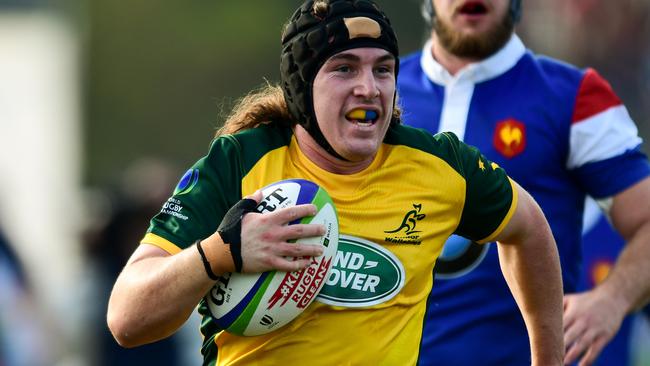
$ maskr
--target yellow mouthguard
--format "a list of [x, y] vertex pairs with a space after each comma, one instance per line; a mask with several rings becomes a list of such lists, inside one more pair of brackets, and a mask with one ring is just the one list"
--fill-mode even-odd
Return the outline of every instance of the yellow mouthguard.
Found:
[[372, 120], [376, 118], [377, 117], [377, 113], [376, 112], [371, 110], [355, 109], [347, 114], [346, 118], [357, 120]]

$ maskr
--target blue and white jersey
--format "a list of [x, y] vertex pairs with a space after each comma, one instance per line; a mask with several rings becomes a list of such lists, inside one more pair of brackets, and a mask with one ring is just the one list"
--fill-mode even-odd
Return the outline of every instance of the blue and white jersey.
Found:
[[[606, 81], [592, 69], [581, 70], [556, 60], [535, 55], [526, 49], [518, 37], [514, 35], [504, 48], [484, 61], [467, 66], [452, 76], [432, 58], [430, 42], [424, 45], [424, 50], [401, 59], [398, 89], [405, 124], [426, 129], [433, 133], [451, 131], [467, 143], [478, 147], [487, 157], [501, 166], [536, 199], [548, 219], [559, 249], [565, 292], [575, 292], [581, 275], [582, 252], [581, 239], [583, 210], [586, 194], [598, 198], [610, 197], [650, 175], [650, 165], [640, 149], [641, 139], [626, 109]], [[530, 365], [529, 343], [522, 317], [500, 271], [495, 244], [481, 245], [456, 237], [449, 240], [436, 266], [435, 282], [429, 299], [421, 348], [420, 364], [451, 365]]]

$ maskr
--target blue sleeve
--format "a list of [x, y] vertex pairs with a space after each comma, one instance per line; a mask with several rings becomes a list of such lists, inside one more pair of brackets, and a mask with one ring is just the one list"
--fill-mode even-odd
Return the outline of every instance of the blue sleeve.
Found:
[[576, 177], [580, 183], [590, 195], [597, 199], [610, 197], [624, 190], [650, 175], [650, 163], [646, 155], [641, 151], [639, 145], [635, 149], [629, 150], [622, 154], [615, 157], [592, 163], [585, 164], [574, 171]]

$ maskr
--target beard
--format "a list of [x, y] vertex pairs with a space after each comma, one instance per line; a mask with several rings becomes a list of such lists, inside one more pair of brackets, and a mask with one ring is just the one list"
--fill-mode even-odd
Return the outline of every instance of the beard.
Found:
[[484, 59], [495, 53], [505, 45], [512, 35], [514, 28], [514, 24], [512, 19], [508, 13], [503, 20], [487, 31], [477, 35], [464, 35], [457, 31], [449, 24], [443, 22], [438, 18], [434, 19], [433, 25], [433, 29], [437, 36], [442, 47], [455, 56], [477, 60]]

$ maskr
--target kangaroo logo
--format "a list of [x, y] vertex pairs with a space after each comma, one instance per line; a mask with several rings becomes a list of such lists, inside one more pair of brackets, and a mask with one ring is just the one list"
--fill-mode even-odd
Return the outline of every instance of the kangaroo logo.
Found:
[[390, 231], [383, 231], [386, 233], [396, 233], [406, 229], [405, 234], [410, 235], [414, 233], [420, 232], [419, 230], [415, 230], [417, 221], [421, 220], [427, 216], [420, 213], [422, 204], [413, 204], [414, 209], [406, 213], [400, 225], [397, 229]]

